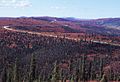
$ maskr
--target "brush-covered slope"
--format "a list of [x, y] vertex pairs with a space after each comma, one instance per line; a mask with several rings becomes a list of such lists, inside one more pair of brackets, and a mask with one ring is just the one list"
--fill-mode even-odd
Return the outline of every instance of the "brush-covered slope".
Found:
[[23, 17], [19, 18], [0, 18], [0, 26], [5, 26], [5, 25], [9, 26], [13, 26], [17, 27], [15, 26], [21, 27], [21, 29], [23, 29], [22, 26], [23, 27], [28, 30], [33, 30], [41, 32], [62, 32], [66, 33], [64, 32], [75, 33], [81, 33], [79, 32], [86, 33], [92, 33], [108, 35], [120, 35], [120, 19], [118, 18], [108, 18], [104, 19], [88, 20], [83, 20], [71, 18], [64, 18], [48, 17]]

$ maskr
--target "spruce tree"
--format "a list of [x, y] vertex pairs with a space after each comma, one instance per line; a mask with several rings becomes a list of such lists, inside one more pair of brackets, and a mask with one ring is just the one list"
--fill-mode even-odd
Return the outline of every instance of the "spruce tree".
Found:
[[6, 82], [7, 80], [7, 67], [6, 62], [6, 58], [4, 56], [3, 61], [3, 66], [4, 64], [3, 69], [1, 73], [1, 82]]
[[13, 81], [15, 82], [19, 82], [19, 78], [18, 65], [18, 59], [16, 57], [15, 64], [13, 70]]
[[6, 67], [4, 67], [2, 72], [1, 75], [1, 82], [7, 82], [7, 72]]
[[42, 82], [41, 79], [41, 75], [39, 75], [38, 80], [37, 82]]
[[100, 67], [99, 71], [100, 69], [100, 74], [99, 78], [101, 79], [103, 74], [103, 60], [104, 59], [100, 58]]
[[12, 74], [10, 70], [11, 69], [8, 69], [7, 74], [7, 82], [12, 82]]
[[36, 77], [36, 72], [35, 74], [36, 70], [36, 59], [34, 54], [32, 54], [30, 66], [29, 78], [29, 82], [33, 82], [34, 81]]
[[82, 69], [81, 78], [84, 82], [85, 80], [85, 61], [86, 57], [87, 56], [83, 55], [82, 62], [82, 67], [81, 71]]
[[78, 81], [82, 80], [81, 79], [82, 69], [82, 61], [81, 57], [78, 61], [78, 72], [79, 70], [78, 77]]
[[108, 82], [107, 78], [105, 74], [103, 74], [102, 79], [101, 78], [100, 82]]
[[113, 75], [114, 77], [113, 72], [112, 68], [111, 67], [109, 70], [109, 81], [112, 81], [113, 79]]
[[52, 72], [52, 77], [51, 82], [58, 82], [60, 74], [59, 73], [59, 67], [57, 65], [57, 61], [55, 61], [54, 66], [54, 68]]
[[88, 80], [91, 80], [91, 76], [92, 68], [92, 62], [90, 60], [88, 71]]
[[74, 76], [72, 75], [70, 79], [70, 82], [74, 82]]
[[74, 77], [76, 82], [80, 81], [81, 80], [82, 68], [82, 63], [81, 59], [78, 59], [75, 67], [75, 77]]
[[120, 74], [117, 78], [117, 81], [120, 82]]
[[60, 77], [59, 80], [60, 78], [61, 82], [63, 82], [64, 77], [63, 73], [63, 69], [59, 69], [59, 73]]

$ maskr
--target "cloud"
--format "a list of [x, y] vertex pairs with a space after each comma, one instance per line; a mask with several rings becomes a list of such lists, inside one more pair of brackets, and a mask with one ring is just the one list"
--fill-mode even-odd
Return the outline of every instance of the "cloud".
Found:
[[0, 7], [11, 7], [16, 8], [20, 7], [21, 8], [30, 7], [31, 6], [31, 2], [28, 0], [0, 0]]

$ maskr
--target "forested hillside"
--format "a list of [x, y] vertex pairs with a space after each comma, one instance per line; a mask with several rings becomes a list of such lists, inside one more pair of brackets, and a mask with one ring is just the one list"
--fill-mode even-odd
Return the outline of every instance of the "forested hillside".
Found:
[[114, 45], [97, 43], [90, 41], [86, 41], [85, 38], [78, 41], [71, 40], [63, 38], [56, 37], [50, 37], [34, 34], [22, 33], [20, 32], [8, 31], [0, 27], [0, 68], [1, 82], [52, 82], [58, 82], [58, 80], [64, 82], [69, 80], [69, 81], [73, 82], [88, 81], [92, 80], [94, 81], [101, 80], [101, 77], [103, 80], [114, 81], [120, 81], [120, 54], [120, 46]]

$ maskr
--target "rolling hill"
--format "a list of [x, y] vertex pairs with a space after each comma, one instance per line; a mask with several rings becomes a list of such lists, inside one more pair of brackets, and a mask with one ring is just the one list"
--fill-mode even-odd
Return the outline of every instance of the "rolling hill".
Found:
[[80, 32], [85, 33], [91, 34], [93, 33], [97, 34], [110, 35], [120, 35], [120, 18], [110, 18], [91, 20], [86, 20], [71, 18], [64, 18], [48, 17], [23, 17], [19, 18], [0, 18], [0, 26], [13, 26], [26, 27], [27, 30], [29, 25], [29, 29], [33, 29], [33, 28], [38, 31], [41, 32], [61, 32], [66, 33], [64, 32], [73, 33], [82, 33]]

